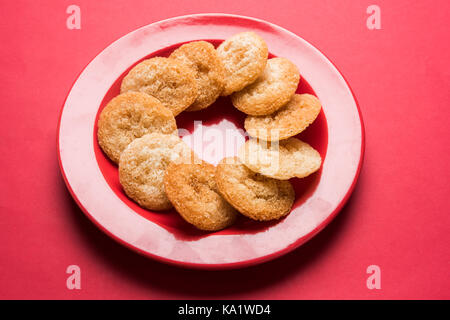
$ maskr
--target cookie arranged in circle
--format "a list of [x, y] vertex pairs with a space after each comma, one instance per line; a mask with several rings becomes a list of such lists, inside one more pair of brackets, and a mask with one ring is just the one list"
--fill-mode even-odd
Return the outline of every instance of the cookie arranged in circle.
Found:
[[132, 91], [144, 92], [157, 98], [165, 106], [170, 109], [175, 116], [187, 108], [196, 100], [198, 92], [197, 83], [195, 79], [195, 71], [184, 63], [178, 60], [160, 57], [157, 57], [145, 60], [133, 67], [130, 71], [124, 78], [121, 85], [121, 93]]
[[319, 153], [308, 144], [298, 139], [292, 137], [285, 140], [267, 142], [263, 140], [251, 139], [244, 144], [239, 151], [239, 158], [248, 168], [265, 176], [282, 180], [286, 180], [294, 177], [303, 178], [319, 170], [322, 161]]
[[132, 141], [122, 153], [119, 163], [119, 176], [120, 182], [126, 194], [140, 205], [145, 208], [152, 210], [163, 210], [170, 209], [172, 206], [164, 191], [164, 174], [167, 167], [171, 162], [189, 163], [193, 161], [194, 155], [191, 149], [177, 136], [158, 133], [151, 133]]
[[257, 80], [240, 91], [234, 93], [231, 97], [233, 105], [239, 110], [249, 115], [259, 116], [260, 115], [268, 115], [273, 113], [289, 102], [296, 90], [300, 79], [300, 75], [297, 67], [290, 60], [283, 58], [274, 58], [268, 60], [265, 68], [263, 72]]
[[221, 61], [213, 45], [205, 41], [196, 41], [182, 45], [171, 54], [169, 57], [182, 61], [194, 70], [198, 89], [198, 95], [195, 101], [185, 111], [196, 111], [204, 109], [211, 105], [218, 98], [224, 87], [224, 69]]
[[251, 170], [241, 163], [237, 157], [223, 159], [217, 166], [215, 177], [218, 188], [223, 197], [234, 207], [245, 216], [255, 220], [265, 221], [278, 219], [288, 214], [290, 211], [294, 201], [295, 193], [293, 188], [289, 181], [277, 180], [262, 175]]
[[200, 164], [181, 164], [171, 163], [168, 167], [165, 173], [164, 180], [165, 190], [168, 198], [182, 218], [199, 229], [210, 231], [214, 231], [223, 229], [233, 224], [237, 216], [236, 210], [220, 195], [214, 178], [215, 174], [215, 167], [208, 163], [204, 162]]
[[268, 48], [266, 43], [260, 36], [253, 32], [242, 32], [231, 37], [224, 41], [217, 49], [218, 54], [222, 61], [225, 69], [225, 86], [221, 95], [225, 96], [237, 91], [241, 90], [248, 85], [255, 81], [265, 68], [268, 56]]
[[165, 108], [160, 101], [152, 96], [139, 92], [128, 92], [119, 95], [111, 100], [102, 111], [99, 117], [97, 134], [99, 145], [109, 158], [116, 163], [118, 163], [122, 151], [135, 139], [149, 133], [156, 132], [167, 134], [177, 134], [177, 128], [176, 123], [172, 113], [169, 109]]
[[307, 128], [316, 119], [320, 112], [321, 108], [321, 103], [315, 96], [308, 94], [295, 94], [288, 103], [280, 109], [270, 115], [262, 116], [247, 116], [245, 120], [245, 128], [250, 136], [269, 141], [274, 140], [280, 140], [289, 138], [298, 134]]

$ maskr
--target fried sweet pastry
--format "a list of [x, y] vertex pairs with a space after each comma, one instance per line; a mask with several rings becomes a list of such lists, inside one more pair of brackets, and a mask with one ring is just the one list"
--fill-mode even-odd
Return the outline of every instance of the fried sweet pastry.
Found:
[[196, 100], [198, 92], [197, 83], [195, 79], [195, 71], [184, 63], [178, 60], [160, 57], [157, 57], [145, 60], [133, 67], [130, 71], [124, 78], [121, 85], [121, 93], [132, 91], [144, 92], [155, 97], [161, 101], [163, 105], [170, 109], [175, 116], [190, 106]]
[[293, 188], [289, 181], [278, 180], [266, 177], [249, 169], [239, 161], [237, 157], [223, 159], [217, 166], [215, 177], [218, 188], [223, 197], [234, 207], [245, 216], [255, 220], [265, 221], [278, 219], [288, 214], [290, 211], [294, 201], [295, 193]]
[[205, 41], [196, 41], [182, 45], [171, 54], [169, 57], [182, 61], [191, 67], [195, 72], [195, 77], [198, 88], [198, 95], [195, 101], [185, 111], [196, 111], [204, 109], [211, 105], [218, 98], [224, 87], [224, 69], [221, 61], [213, 45]]
[[144, 93], [138, 92], [127, 92], [112, 99], [102, 111], [99, 117], [97, 134], [99, 145], [109, 158], [117, 164], [119, 161], [120, 155], [130, 142], [148, 133], [157, 132], [168, 134], [172, 134], [177, 133], [177, 126], [173, 115], [171, 111], [163, 106], [159, 100]]
[[126, 194], [140, 205], [145, 208], [153, 210], [165, 210], [171, 208], [172, 206], [164, 191], [164, 174], [167, 167], [171, 162], [184, 163], [189, 163], [193, 161], [194, 155], [191, 149], [177, 136], [158, 133], [151, 133], [132, 141], [122, 153], [119, 164], [119, 176], [120, 182]]
[[221, 95], [226, 96], [242, 89], [256, 80], [258, 76], [262, 73], [266, 65], [268, 54], [268, 50], [267, 45], [263, 39], [254, 32], [242, 32], [231, 37], [225, 40], [217, 49], [218, 54], [222, 61], [225, 69], [225, 86]]
[[218, 191], [214, 177], [215, 173], [215, 167], [208, 163], [204, 162], [200, 164], [179, 164], [171, 163], [168, 167], [165, 173], [164, 182], [165, 190], [168, 198], [182, 218], [199, 229], [210, 231], [216, 231], [227, 227], [233, 224], [236, 218], [237, 214], [236, 210], [222, 197]]
[[320, 101], [314, 96], [309, 94], [295, 94], [287, 104], [272, 114], [264, 116], [247, 116], [245, 120], [245, 128], [250, 136], [269, 141], [286, 139], [302, 132], [316, 119], [321, 109]]
[[265, 68], [263, 72], [257, 80], [240, 91], [234, 93], [231, 97], [233, 105], [239, 110], [249, 115], [259, 116], [260, 115], [268, 115], [273, 113], [289, 102], [296, 90], [300, 79], [300, 75], [296, 66], [290, 60], [283, 58], [274, 58], [268, 60]]
[[295, 138], [289, 138], [285, 140], [268, 142], [263, 140], [251, 139], [244, 144], [239, 151], [239, 158], [248, 168], [265, 176], [282, 180], [286, 180], [294, 177], [303, 178], [317, 171], [321, 165], [321, 157], [319, 153], [307, 143]]

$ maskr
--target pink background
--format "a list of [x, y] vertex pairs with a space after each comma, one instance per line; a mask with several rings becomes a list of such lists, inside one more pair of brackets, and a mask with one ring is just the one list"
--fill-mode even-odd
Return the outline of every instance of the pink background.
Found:
[[[221, 1], [98, 1], [73, 0], [69, 1], [1, 1], [0, 8], [1, 105], [0, 110], [0, 299], [30, 298], [93, 299], [103, 298], [162, 299], [228, 298], [269, 299], [345, 299], [450, 298], [450, 175], [449, 106], [450, 52], [448, 24], [450, 1], [349, 1], [284, 1]], [[326, 54], [339, 68], [351, 85], [362, 109], [366, 130], [366, 154], [360, 178], [352, 197], [336, 219], [310, 242], [286, 256], [259, 266], [233, 271], [193, 271], [165, 265], [140, 256], [116, 243], [95, 227], [81, 212], [66, 189], [58, 167], [56, 151], [56, 127], [60, 109], [75, 78], [95, 55], [119, 37], [141, 26], [174, 16], [205, 12], [224, 12], [251, 16], [275, 23], [301, 36]], [[369, 31], [366, 27], [366, 8], [373, 3], [381, 7], [382, 30]], [[82, 272], [82, 290], [66, 289], [66, 267], [72, 264], [80, 265]], [[82, 30], [66, 29], [66, 7], [71, 4], [80, 5], [82, 14]], [[366, 269], [371, 263], [381, 267], [381, 290], [368, 290]]]

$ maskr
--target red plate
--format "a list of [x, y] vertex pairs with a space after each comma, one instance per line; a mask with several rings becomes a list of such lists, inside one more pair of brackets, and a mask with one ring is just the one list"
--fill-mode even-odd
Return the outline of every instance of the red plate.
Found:
[[[353, 189], [361, 167], [364, 148], [364, 129], [358, 106], [350, 88], [340, 73], [326, 57], [310, 44], [296, 35], [276, 25], [257, 19], [233, 15], [217, 14], [201, 14], [174, 18], [149, 25], [130, 33], [116, 41], [94, 58], [77, 79], [66, 99], [61, 115], [58, 132], [58, 151], [61, 170], [70, 192], [85, 214], [101, 229], [113, 238], [138, 252], [161, 261], [188, 267], [211, 269], [237, 268], [252, 265], [273, 259], [292, 250], [304, 243], [320, 231], [333, 219], [345, 202]], [[297, 195], [291, 214], [280, 221], [269, 223], [260, 223], [241, 217], [233, 227], [214, 233], [205, 233], [197, 230], [182, 220], [175, 211], [153, 212], [143, 209], [127, 198], [119, 184], [117, 168], [102, 152], [96, 141], [96, 120], [100, 111], [110, 99], [118, 94], [121, 80], [130, 68], [143, 59], [156, 55], [165, 56], [182, 43], [197, 40], [207, 40], [216, 45], [233, 34], [251, 29], [262, 36], [267, 43], [272, 56], [280, 56], [288, 58], [298, 66], [302, 77], [297, 93], [313, 93], [322, 101], [323, 109], [317, 120], [298, 137], [308, 142], [320, 152], [324, 160], [320, 171], [305, 179], [291, 179]], [[206, 110], [181, 114], [176, 118], [178, 127], [185, 129], [184, 139], [207, 161], [217, 163], [222, 157], [234, 155], [240, 143], [244, 142], [242, 129], [245, 116], [232, 106], [229, 97], [220, 99]], [[235, 144], [217, 142], [223, 132], [235, 134]]]

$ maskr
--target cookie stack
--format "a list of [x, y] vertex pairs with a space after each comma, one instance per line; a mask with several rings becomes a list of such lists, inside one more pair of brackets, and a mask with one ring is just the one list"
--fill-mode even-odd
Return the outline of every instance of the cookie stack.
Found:
[[[295, 177], [303, 178], [318, 170], [322, 164], [320, 154], [309, 145], [293, 137], [308, 127], [317, 118], [322, 106], [316, 97], [308, 94], [295, 94], [300, 78], [298, 68], [286, 58], [268, 58], [268, 47], [264, 40], [253, 32], [242, 32], [226, 40], [217, 48], [205, 41], [190, 42], [179, 47], [168, 58], [158, 57], [144, 60], [131, 69], [122, 82], [120, 95], [112, 99], [102, 111], [98, 121], [98, 142], [105, 154], [118, 165], [120, 182], [126, 194], [144, 208], [159, 211], [174, 207], [184, 220], [202, 230], [215, 231], [232, 225], [240, 213], [254, 220], [263, 221], [278, 219], [290, 213], [296, 194], [288, 179]], [[190, 112], [202, 110], [214, 103], [219, 96], [230, 96], [232, 104], [239, 110], [247, 114], [245, 128], [250, 138], [241, 148], [237, 157], [223, 159], [216, 167], [199, 159], [194, 153], [178, 136], [175, 116], [184, 111]]]

